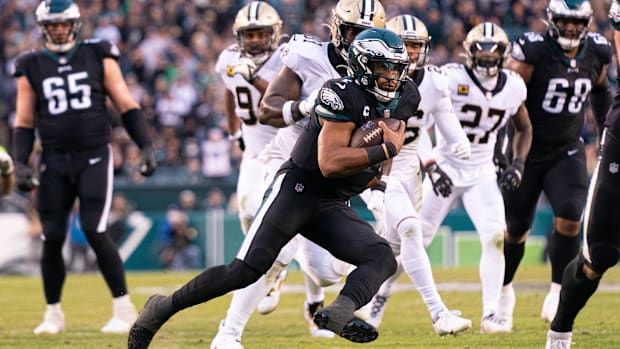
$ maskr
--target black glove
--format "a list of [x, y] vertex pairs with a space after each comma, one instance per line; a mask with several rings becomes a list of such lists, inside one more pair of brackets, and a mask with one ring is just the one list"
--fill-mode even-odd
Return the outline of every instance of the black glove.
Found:
[[520, 159], [516, 158], [509, 167], [506, 168], [501, 174], [499, 181], [500, 189], [508, 191], [514, 191], [520, 186], [523, 174], [524, 166], [524, 161]]
[[141, 157], [140, 172], [143, 176], [148, 177], [152, 175], [155, 171], [157, 167], [157, 164], [155, 156], [154, 149], [150, 146], [145, 146], [141, 151]]
[[29, 192], [34, 189], [38, 187], [39, 181], [34, 175], [33, 171], [31, 167], [25, 164], [17, 163], [15, 166], [15, 179], [16, 185], [19, 190], [23, 192]]
[[433, 162], [425, 167], [425, 171], [433, 186], [433, 190], [437, 196], [442, 195], [440, 196], [446, 197], [450, 196], [453, 187], [453, 183], [448, 175], [441, 169], [437, 163]]

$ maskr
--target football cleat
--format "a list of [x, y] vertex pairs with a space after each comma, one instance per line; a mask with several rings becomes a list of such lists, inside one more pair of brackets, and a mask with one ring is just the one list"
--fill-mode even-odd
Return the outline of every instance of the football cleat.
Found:
[[147, 349], [154, 336], [161, 327], [174, 313], [170, 298], [165, 296], [156, 294], [150, 297], [147, 300], [139, 316], [133, 325], [129, 332], [128, 339], [128, 349]]
[[243, 345], [241, 344], [241, 340], [240, 336], [229, 332], [230, 330], [225, 329], [225, 324], [224, 320], [222, 320], [217, 334], [214, 338], [210, 345], [210, 349], [244, 349]]
[[508, 333], [512, 331], [512, 328], [507, 324], [505, 320], [501, 319], [500, 317], [493, 313], [482, 318], [480, 325], [480, 332], [484, 334], [487, 333]]
[[335, 333], [329, 330], [319, 328], [317, 324], [316, 325], [313, 319], [314, 313], [320, 309], [324, 308], [324, 303], [322, 302], [318, 302], [310, 304], [307, 302], [304, 303], [304, 316], [307, 321], [309, 325], [309, 330], [312, 337], [323, 338], [335, 338]]
[[43, 322], [38, 326], [34, 329], [34, 334], [38, 335], [43, 334], [57, 334], [65, 330], [65, 319], [64, 314], [60, 308], [54, 309], [50, 309], [48, 308], [45, 313]]
[[497, 315], [500, 319], [504, 320], [505, 324], [512, 329], [513, 325], [513, 314], [516, 302], [516, 298], [514, 288], [512, 283], [504, 286], [503, 287], [500, 294], [500, 298], [498, 304]]
[[549, 292], [545, 297], [541, 311], [541, 318], [547, 322], [551, 322], [554, 318], [557, 311], [558, 306], [559, 302], [559, 292]]
[[374, 326], [374, 327], [378, 328], [382, 320], [386, 307], [387, 302], [389, 297], [377, 294], [373, 298], [370, 304], [371, 304], [370, 313], [367, 322]]
[[443, 337], [447, 335], [457, 335], [462, 332], [470, 330], [472, 326], [471, 320], [461, 317], [461, 312], [456, 310], [446, 310], [441, 311], [437, 313], [433, 320], [433, 327], [436, 333]]
[[373, 341], [378, 337], [378, 332], [375, 327], [352, 315], [348, 320], [341, 322], [335, 314], [332, 314], [333, 310], [328, 306], [317, 311], [314, 315], [313, 321], [319, 328], [329, 330], [350, 341], [357, 343], [365, 343]]
[[114, 313], [112, 319], [110, 320], [102, 327], [101, 332], [105, 333], [118, 334], [124, 334], [128, 333], [131, 327], [136, 320], [138, 316], [137, 312], [133, 304], [129, 304], [128, 306], [118, 307], [114, 309]]
[[572, 339], [572, 332], [556, 332], [550, 329], [547, 333], [547, 339], [545, 349], [570, 349], [571, 345], [573, 344]]
[[273, 286], [269, 292], [260, 302], [257, 307], [258, 312], [263, 315], [269, 314], [275, 310], [279, 302], [282, 287], [287, 275], [287, 270], [285, 269], [279, 273]]

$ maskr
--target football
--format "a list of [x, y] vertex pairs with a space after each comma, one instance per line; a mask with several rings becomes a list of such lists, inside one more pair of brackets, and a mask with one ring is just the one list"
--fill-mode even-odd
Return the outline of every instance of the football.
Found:
[[351, 147], [362, 148], [379, 145], [383, 143], [383, 131], [378, 124], [379, 121], [384, 121], [391, 130], [396, 131], [400, 126], [400, 120], [391, 118], [376, 118], [368, 121], [356, 129], [354, 131], [351, 137], [350, 145]]

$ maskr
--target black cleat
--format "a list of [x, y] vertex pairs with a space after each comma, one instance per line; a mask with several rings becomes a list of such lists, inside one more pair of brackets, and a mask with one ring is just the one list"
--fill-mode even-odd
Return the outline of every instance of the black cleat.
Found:
[[314, 323], [321, 329], [327, 329], [350, 341], [357, 343], [365, 343], [373, 341], [378, 337], [378, 332], [376, 328], [368, 323], [354, 316], [344, 324], [330, 319], [330, 309], [324, 308], [316, 312], [313, 319]]
[[130, 330], [128, 337], [128, 349], [147, 349], [154, 336], [164, 323], [175, 313], [172, 307], [171, 299], [168, 297], [156, 294], [151, 296], [146, 302], [138, 318]]

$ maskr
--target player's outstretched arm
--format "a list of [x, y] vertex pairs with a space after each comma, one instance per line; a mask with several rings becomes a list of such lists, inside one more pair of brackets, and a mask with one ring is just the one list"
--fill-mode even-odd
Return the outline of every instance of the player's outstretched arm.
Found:
[[499, 180], [499, 183], [502, 189], [510, 191], [514, 190], [520, 186], [523, 175], [525, 161], [531, 147], [532, 137], [532, 127], [527, 110], [524, 104], [522, 103], [516, 114], [512, 116], [511, 121], [515, 131], [513, 138], [513, 159], [511, 165], [506, 168], [502, 173]]

